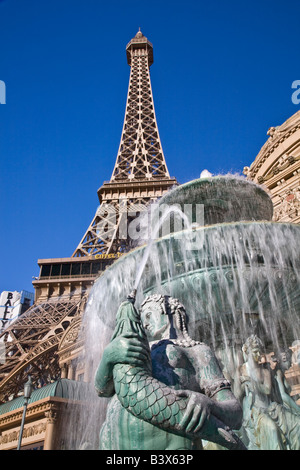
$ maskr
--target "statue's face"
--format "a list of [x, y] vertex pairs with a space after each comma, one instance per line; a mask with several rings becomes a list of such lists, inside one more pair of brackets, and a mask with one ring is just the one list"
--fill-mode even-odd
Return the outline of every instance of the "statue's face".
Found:
[[163, 314], [160, 306], [155, 304], [146, 304], [141, 311], [141, 320], [146, 332], [149, 341], [159, 340], [163, 338], [167, 331], [169, 325], [169, 321], [168, 316]]
[[280, 355], [280, 363], [284, 370], [288, 370], [290, 368], [291, 364], [291, 360], [290, 356], [287, 352], [283, 351]]
[[249, 350], [250, 349], [254, 361], [259, 362], [260, 359], [262, 354], [261, 349], [261, 345], [259, 339], [255, 336], [253, 336], [251, 340], [250, 346]]

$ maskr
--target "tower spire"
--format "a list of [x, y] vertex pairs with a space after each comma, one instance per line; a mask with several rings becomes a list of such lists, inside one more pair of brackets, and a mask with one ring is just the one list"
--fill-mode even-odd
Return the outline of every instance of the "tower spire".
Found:
[[143, 179], [150, 180], [156, 178], [169, 178], [169, 174], [163, 152], [157, 125], [150, 78], [150, 67], [153, 63], [153, 46], [143, 34], [140, 29], [135, 36], [128, 44], [126, 48], [127, 60], [131, 68], [125, 116], [119, 149], [114, 169], [112, 174], [111, 181], [130, 180], [139, 180]]
[[[72, 256], [76, 257], [85, 256], [104, 256], [110, 254], [121, 254], [128, 251], [131, 247], [130, 242], [120, 231], [121, 222], [127, 217], [126, 224], [122, 224], [122, 230], [130, 221], [129, 214], [138, 214], [145, 209], [148, 204], [159, 198], [172, 187], [178, 184], [175, 178], [171, 178], [168, 171], [161, 143], [156, 120], [150, 76], [150, 67], [153, 63], [153, 47], [151, 43], [143, 34], [140, 29], [126, 46], [127, 61], [131, 69], [124, 121], [118, 153], [110, 181], [105, 183], [98, 191], [100, 205], [87, 231]], [[131, 221], [136, 217], [131, 216]]]

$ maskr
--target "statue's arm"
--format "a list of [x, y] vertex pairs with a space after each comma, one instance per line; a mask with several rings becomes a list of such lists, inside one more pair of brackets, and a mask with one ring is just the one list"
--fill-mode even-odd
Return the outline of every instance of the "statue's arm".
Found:
[[232, 429], [240, 429], [242, 422], [242, 409], [239, 402], [232, 392], [230, 383], [225, 378], [222, 372], [216, 357], [209, 347], [201, 345], [202, 346], [196, 346], [193, 353], [195, 357], [194, 362], [200, 389], [204, 390], [205, 394], [210, 400], [210, 410], [213, 415]]
[[113, 369], [114, 365], [111, 361], [109, 351], [109, 345], [103, 352], [102, 358], [95, 375], [95, 387], [97, 392], [100, 397], [110, 397], [114, 395], [115, 391], [114, 392]]
[[285, 384], [285, 379], [283, 373], [279, 369], [276, 373], [275, 378], [278, 384], [281, 396], [283, 403], [287, 405], [288, 407], [292, 409], [298, 414], [300, 413], [300, 408], [297, 404], [289, 394], [287, 390], [287, 388]]
[[121, 337], [117, 337], [112, 341], [108, 345], [104, 350], [101, 360], [95, 375], [95, 387], [97, 392], [100, 397], [111, 397], [115, 392], [113, 374], [113, 369], [116, 364], [128, 364], [142, 366], [145, 362], [149, 360], [149, 350], [138, 340], [136, 334], [129, 333], [124, 335]]
[[219, 419], [231, 428], [236, 430], [240, 428], [242, 424], [243, 413], [242, 408], [239, 402], [230, 390], [224, 390], [226, 389], [218, 391], [212, 399], [212, 405], [211, 409], [213, 414]]

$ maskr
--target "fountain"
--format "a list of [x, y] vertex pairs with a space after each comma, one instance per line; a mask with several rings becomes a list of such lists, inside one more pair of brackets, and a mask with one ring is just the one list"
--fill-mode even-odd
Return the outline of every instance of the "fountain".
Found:
[[[300, 310], [300, 294], [299, 290], [300, 266], [299, 250], [300, 226], [291, 224], [272, 222], [272, 203], [266, 192], [260, 187], [241, 178], [229, 176], [203, 177], [176, 188], [168, 193], [160, 200], [157, 211], [177, 206], [177, 215], [182, 210], [183, 220], [185, 207], [203, 206], [203, 223], [199, 224], [194, 211], [189, 225], [177, 232], [174, 217], [170, 224], [172, 232], [138, 247], [118, 260], [101, 275], [93, 287], [84, 317], [83, 324], [87, 340], [86, 359], [93, 377], [104, 350], [111, 338], [115, 325], [116, 313], [119, 306], [134, 286], [137, 290], [136, 305], [140, 305], [145, 297], [155, 294], [167, 295], [180, 300], [188, 313], [188, 331], [193, 340], [204, 342], [214, 350], [223, 370], [223, 374], [231, 383], [232, 390], [240, 402], [244, 412], [243, 425], [238, 434], [249, 449], [266, 449], [271, 448], [300, 449], [299, 438], [293, 434], [292, 429], [299, 430], [300, 418], [300, 408], [287, 392], [289, 387], [284, 374], [284, 364], [280, 359], [282, 352], [288, 350], [293, 356], [294, 370], [299, 370], [295, 357], [297, 351], [293, 346], [300, 338], [299, 314]], [[91, 447], [98, 447], [93, 430], [93, 440], [86, 430], [100, 428], [105, 418], [107, 399], [97, 398], [93, 403], [93, 413], [84, 416], [86, 435], [75, 442], [78, 448], [88, 441]], [[263, 383], [270, 383], [269, 389], [260, 389], [256, 378], [261, 375]], [[211, 444], [204, 440], [204, 448], [211, 449]], [[266, 434], [270, 436], [268, 443], [263, 438]]]

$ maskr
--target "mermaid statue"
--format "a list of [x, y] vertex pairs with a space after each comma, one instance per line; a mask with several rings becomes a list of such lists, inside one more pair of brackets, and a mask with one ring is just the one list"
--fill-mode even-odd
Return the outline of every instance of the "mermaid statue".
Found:
[[214, 354], [209, 346], [190, 337], [187, 330], [187, 316], [184, 307], [178, 299], [157, 294], [149, 296], [143, 301], [139, 313], [135, 306], [135, 291], [120, 305], [117, 315], [116, 327], [110, 343], [105, 349], [95, 376], [95, 386], [99, 397], [111, 397], [107, 410], [105, 421], [100, 431], [100, 450], [203, 450], [202, 440], [209, 441], [222, 448], [236, 450], [247, 450], [234, 431], [238, 430], [242, 423], [242, 408], [233, 394], [229, 383], [224, 377]]

